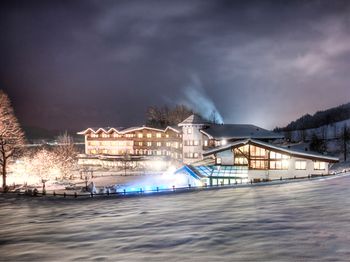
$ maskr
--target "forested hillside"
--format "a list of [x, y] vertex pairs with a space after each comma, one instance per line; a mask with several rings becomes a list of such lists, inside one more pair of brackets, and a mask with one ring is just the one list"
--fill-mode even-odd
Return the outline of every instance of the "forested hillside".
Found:
[[316, 128], [323, 126], [328, 125], [345, 120], [350, 119], [350, 102], [339, 106], [322, 111], [318, 111], [313, 115], [307, 114], [294, 121], [293, 121], [284, 127], [276, 127], [274, 131], [280, 132], [281, 131], [287, 131], [302, 130]]

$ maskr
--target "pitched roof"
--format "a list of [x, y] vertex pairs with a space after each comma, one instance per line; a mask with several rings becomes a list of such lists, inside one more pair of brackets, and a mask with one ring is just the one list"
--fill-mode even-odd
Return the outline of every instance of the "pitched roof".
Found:
[[180, 126], [192, 124], [208, 124], [208, 121], [205, 120], [198, 115], [197, 114], [193, 114], [191, 115], [183, 121], [177, 125]]
[[145, 130], [151, 130], [161, 132], [165, 132], [168, 128], [172, 129], [176, 132], [180, 132], [179, 127], [169, 126], [165, 129], [154, 128], [145, 126], [135, 126], [127, 128], [121, 127], [114, 128], [112, 127], [92, 128], [88, 128], [84, 130], [77, 133], [78, 134], [84, 135], [89, 132], [96, 133], [103, 131], [104, 133], [108, 133], [112, 131], [114, 131], [118, 133], [123, 134], [130, 132], [147, 129]]
[[289, 154], [289, 155], [304, 158], [309, 158], [319, 160], [325, 160], [331, 162], [338, 162], [339, 160], [338, 158], [329, 156], [323, 155], [319, 153], [310, 151], [304, 151], [287, 148], [282, 146], [278, 146], [270, 143], [263, 142], [259, 140], [251, 139], [244, 139], [246, 140], [241, 140], [230, 143], [224, 146], [222, 146], [208, 150], [203, 153], [203, 156], [206, 156], [223, 151], [224, 151], [232, 147], [237, 147], [242, 145], [251, 144], [258, 145], [262, 146], [271, 150], [275, 150], [279, 152]]
[[216, 125], [211, 125], [207, 128], [200, 131], [212, 139], [243, 139], [247, 138], [266, 139], [274, 139], [283, 138], [283, 135], [264, 129], [254, 125], [246, 124], [214, 124]]
[[115, 127], [117, 128], [109, 127], [91, 127], [93, 128], [88, 128], [79, 132], [76, 133], [79, 134], [83, 135], [89, 132], [96, 133], [100, 132], [98, 131], [104, 131], [102, 132], [109, 133], [111, 131], [115, 131], [119, 133], [125, 128], [123, 127]]

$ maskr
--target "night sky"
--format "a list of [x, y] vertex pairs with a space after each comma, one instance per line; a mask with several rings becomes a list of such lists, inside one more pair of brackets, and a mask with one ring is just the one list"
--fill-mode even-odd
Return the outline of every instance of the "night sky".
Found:
[[10, 95], [17, 115], [22, 124], [53, 129], [70, 129], [77, 130], [92, 126], [126, 126], [140, 124], [144, 121], [146, 108], [151, 105], [171, 105], [183, 103], [206, 115], [216, 108], [222, 116], [225, 123], [251, 123], [267, 128], [284, 125], [300, 116], [350, 101], [350, 1], [187, 1], [106, 1], [50, 1], [12, 0], [0, 2], [0, 87]]

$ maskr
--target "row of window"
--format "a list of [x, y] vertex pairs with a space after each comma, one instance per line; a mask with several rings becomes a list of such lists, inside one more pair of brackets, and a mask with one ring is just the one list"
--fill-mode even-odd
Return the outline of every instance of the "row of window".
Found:
[[[90, 146], [133, 146], [135, 142], [127, 140], [125, 141], [89, 141], [86, 143]], [[146, 146], [150, 147], [153, 145], [159, 147], [163, 146], [170, 147], [178, 148], [181, 147], [181, 144], [177, 142], [150, 142], [152, 141], [144, 142], [140, 141], [135, 143], [135, 145], [140, 146]]]
[[194, 152], [196, 153], [188, 152], [186, 153], [184, 153], [185, 158], [199, 158], [200, 157], [199, 153]]
[[88, 141], [88, 145], [93, 146], [133, 146], [133, 141]]
[[[254, 169], [269, 169], [267, 168], [274, 170], [287, 170], [289, 167], [289, 160], [284, 158], [280, 159], [281, 158], [277, 158], [280, 160], [272, 160], [268, 161], [266, 160], [256, 159], [250, 160], [250, 167]], [[307, 162], [308, 161], [302, 160], [296, 160], [295, 163], [295, 169], [298, 170], [306, 170]], [[248, 159], [244, 157], [235, 157], [234, 160], [234, 164], [237, 165], [248, 165]], [[315, 162], [314, 163], [314, 170], [325, 170], [326, 168], [326, 163], [324, 162], [317, 161]]]
[[240, 155], [247, 156], [249, 153], [251, 157], [258, 159], [269, 159], [267, 158], [279, 160], [282, 159], [288, 159], [291, 157], [290, 156], [272, 151], [267, 150], [263, 148], [252, 145], [245, 145], [234, 149], [234, 154], [236, 155]]
[[142, 133], [138, 133], [137, 135], [133, 133], [125, 134], [112, 133], [110, 134], [103, 133], [97, 134], [92, 133], [91, 132], [90, 137], [95, 138], [119, 138], [121, 137], [132, 138], [136, 137], [141, 138], [145, 137], [150, 138], [154, 137], [159, 138], [166, 137], [164, 138], [169, 138], [169, 134], [156, 133], [155, 135], [152, 133], [147, 133], [144, 137], [144, 134]]
[[198, 140], [184, 140], [184, 145], [187, 146], [198, 146], [200, 145], [200, 141]]
[[88, 151], [89, 154], [99, 154], [118, 155], [123, 155], [127, 154], [134, 155], [146, 155], [165, 156], [169, 156], [177, 158], [182, 158], [182, 154], [174, 153], [169, 151], [163, 150], [138, 150], [113, 150], [101, 149], [99, 150], [93, 149]]

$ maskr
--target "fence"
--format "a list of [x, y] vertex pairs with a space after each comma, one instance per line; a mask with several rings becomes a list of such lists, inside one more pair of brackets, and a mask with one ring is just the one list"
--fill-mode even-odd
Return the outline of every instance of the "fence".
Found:
[[304, 179], [313, 180], [322, 177], [333, 176], [338, 175], [345, 172], [339, 172], [337, 173], [328, 174], [320, 175], [309, 175], [306, 177], [283, 178], [271, 180], [266, 179], [262, 180], [250, 180], [249, 182], [240, 184], [236, 183], [228, 185], [221, 184], [217, 185], [213, 185], [193, 186], [190, 184], [185, 187], [177, 187], [173, 186], [170, 188], [165, 188], [155, 187], [154, 189], [146, 190], [141, 187], [137, 189], [133, 190], [124, 190], [113, 192], [107, 189], [105, 192], [99, 193], [88, 192], [84, 193], [75, 191], [74, 193], [70, 193], [62, 192], [64, 193], [50, 192], [46, 192], [44, 191], [40, 192], [37, 189], [24, 191], [10, 191], [6, 194], [13, 194], [29, 196], [36, 197], [43, 197], [71, 199], [84, 198], [107, 197], [122, 197], [139, 196], [165, 194], [180, 193], [198, 191], [214, 189], [233, 188], [240, 187], [247, 187], [257, 185], [266, 185], [286, 183], [295, 181], [306, 180]]

